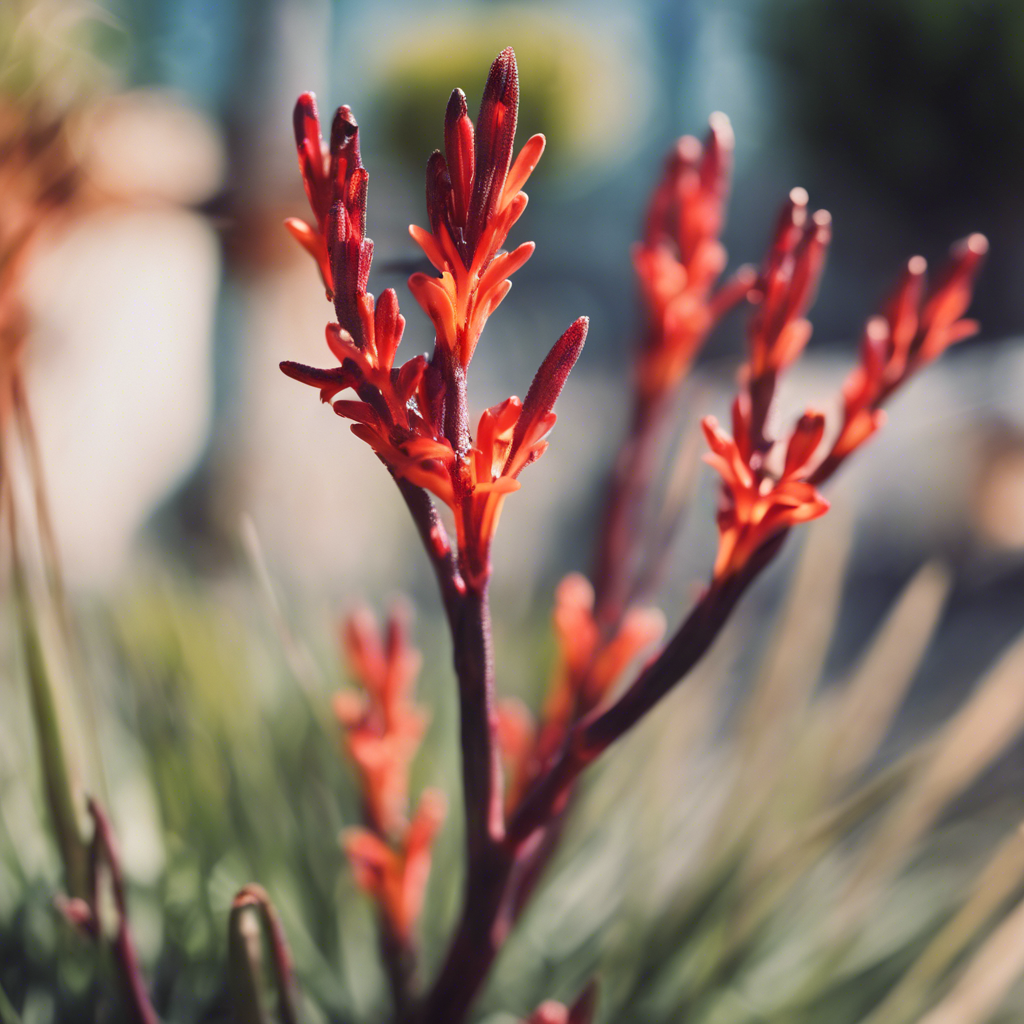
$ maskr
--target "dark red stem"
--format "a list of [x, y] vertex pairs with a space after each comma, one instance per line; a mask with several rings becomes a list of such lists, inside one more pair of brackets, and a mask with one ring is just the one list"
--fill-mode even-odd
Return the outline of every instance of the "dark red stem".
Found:
[[606, 709], [597, 709], [573, 726], [559, 756], [530, 789], [510, 820], [503, 844], [481, 861], [457, 931], [441, 971], [422, 1008], [416, 1024], [457, 1024], [462, 1021], [486, 978], [503, 941], [505, 928], [511, 916], [502, 913], [514, 867], [540, 829], [546, 828], [564, 806], [580, 773], [596, 758], [627, 731], [688, 674], [708, 650], [743, 593], [780, 550], [786, 535], [781, 533], [764, 545], [751, 559], [741, 573], [711, 585], [658, 657], [651, 662], [618, 700]]
[[[93, 864], [97, 867], [100, 860], [105, 861], [109, 870], [115, 907], [118, 919], [113, 948], [130, 1020], [135, 1024], [160, 1024], [160, 1020], [151, 1003], [143, 978], [129, 924], [126, 893], [118, 850], [111, 826], [103, 810], [95, 800], [89, 800], [89, 811], [94, 821], [95, 833], [93, 841]], [[99, 912], [94, 881], [92, 910], [98, 922]]]
[[478, 875], [488, 870], [486, 866], [490, 851], [504, 839], [502, 771], [499, 752], [495, 741], [497, 726], [493, 657], [488, 599], [486, 585], [481, 589], [467, 589], [453, 634], [454, 660], [460, 695], [460, 728], [467, 853], [467, 900], [477, 898]]
[[639, 543], [642, 533], [639, 527], [653, 470], [665, 408], [664, 403], [637, 398], [629, 434], [621, 446], [608, 487], [604, 515], [600, 528], [594, 572], [595, 602], [595, 617], [601, 626], [610, 630], [618, 623], [625, 610], [632, 587], [631, 572], [637, 564]]

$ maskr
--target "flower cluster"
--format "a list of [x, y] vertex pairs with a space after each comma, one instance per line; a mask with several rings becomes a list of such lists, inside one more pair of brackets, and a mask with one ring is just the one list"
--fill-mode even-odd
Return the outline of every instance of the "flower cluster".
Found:
[[342, 626], [342, 642], [351, 671], [363, 689], [361, 694], [349, 691], [337, 694], [333, 705], [336, 718], [341, 726], [347, 753], [359, 770], [368, 823], [381, 835], [393, 835], [405, 825], [409, 767], [421, 740], [426, 717], [413, 701], [413, 689], [421, 664], [420, 654], [409, 645], [403, 610], [393, 609], [383, 638], [371, 613], [363, 607], [347, 616]]
[[368, 829], [350, 829], [345, 838], [345, 847], [358, 885], [373, 897], [380, 907], [395, 939], [403, 945], [408, 944], [420, 912], [431, 864], [431, 850], [434, 838], [445, 816], [446, 801], [438, 790], [428, 790], [423, 793], [416, 811], [398, 846], [386, 842]]
[[341, 635], [351, 670], [363, 688], [363, 695], [349, 692], [336, 695], [333, 709], [342, 729], [346, 750], [359, 771], [367, 827], [348, 830], [344, 843], [358, 884], [376, 899], [394, 936], [407, 943], [420, 909], [430, 866], [431, 844], [444, 815], [445, 801], [440, 792], [425, 790], [411, 821], [407, 819], [409, 769], [422, 737], [426, 719], [411, 697], [421, 660], [419, 653], [409, 646], [403, 610], [393, 610], [383, 638], [370, 612], [360, 609], [347, 617]]
[[641, 607], [629, 609], [610, 634], [603, 633], [594, 617], [595, 594], [591, 583], [581, 574], [573, 573], [563, 579], [556, 590], [553, 620], [559, 655], [555, 678], [544, 708], [542, 732], [537, 751], [543, 760], [555, 752], [571, 723], [589, 712], [601, 703], [637, 656], [660, 640], [666, 628], [665, 616], [658, 609]]
[[573, 723], [600, 705], [607, 698], [632, 662], [661, 639], [667, 626], [663, 613], [656, 608], [638, 607], [629, 609], [613, 630], [603, 631], [595, 618], [595, 593], [590, 581], [580, 573], [567, 574], [556, 589], [553, 624], [558, 647], [558, 662], [538, 724], [519, 701], [505, 699], [499, 703], [499, 744], [505, 760], [509, 782], [507, 802], [513, 809], [531, 782], [557, 752]]
[[962, 318], [971, 300], [974, 279], [988, 245], [983, 236], [973, 235], [955, 246], [950, 262], [934, 288], [925, 295], [925, 260], [912, 257], [882, 314], [867, 321], [860, 362], [843, 387], [842, 421], [830, 449], [820, 451], [826, 430], [825, 415], [812, 410], [805, 411], [784, 443], [785, 457], [776, 458], [777, 443], [766, 436], [765, 430], [780, 374], [797, 359], [809, 340], [812, 328], [805, 315], [817, 289], [830, 239], [832, 221], [824, 210], [808, 216], [806, 191], [795, 188], [784, 207], [757, 288], [758, 305], [749, 326], [749, 357], [741, 373], [741, 389], [732, 407], [732, 438], [709, 416], [702, 425], [711, 451], [705, 458], [723, 477], [723, 495], [718, 515], [719, 545], [713, 576], [719, 582], [742, 572], [756, 552], [792, 526], [822, 516], [830, 506], [817, 489], [852, 451], [865, 442], [883, 422], [882, 403], [915, 372], [951, 345], [976, 332], [976, 322]]
[[713, 416], [705, 418], [703, 428], [711, 451], [705, 458], [723, 477], [723, 499], [717, 517], [720, 539], [714, 569], [714, 578], [722, 580], [741, 571], [757, 550], [774, 537], [792, 526], [822, 516], [830, 505], [806, 479], [807, 468], [824, 433], [824, 415], [808, 411], [801, 417], [788, 440], [782, 473], [775, 477], [760, 467], [760, 461], [753, 458], [751, 424], [748, 405], [741, 396], [735, 400], [733, 408], [733, 438], [721, 430]]
[[410, 289], [435, 326], [437, 347], [465, 372], [485, 323], [512, 287], [508, 278], [530, 258], [536, 246], [530, 241], [499, 255], [509, 232], [527, 206], [527, 195], [521, 191], [543, 153], [545, 138], [540, 134], [530, 138], [512, 163], [512, 154], [518, 114], [519, 84], [514, 52], [508, 47], [495, 60], [487, 80], [476, 127], [468, 115], [465, 95], [458, 89], [453, 91], [446, 111], [444, 133], [445, 153], [436, 150], [428, 162], [426, 194], [430, 232], [412, 225], [409, 232], [441, 275], [440, 279], [416, 273], [409, 280]]
[[733, 437], [728, 436], [713, 417], [704, 418], [703, 427], [711, 451], [705, 458], [723, 477], [723, 494], [718, 514], [719, 542], [713, 577], [720, 582], [739, 573], [764, 544], [791, 526], [822, 516], [830, 506], [808, 480], [810, 463], [824, 433], [824, 415], [809, 410], [800, 419], [786, 443], [782, 469], [773, 471], [770, 456], [775, 446], [765, 435], [765, 426], [780, 374], [799, 357], [811, 335], [811, 324], [804, 316], [815, 294], [830, 240], [831, 220], [824, 210], [808, 216], [806, 190], [793, 189], [782, 211], [752, 298], [759, 303], [748, 328], [748, 360], [741, 372], [741, 390], [733, 404]]
[[727, 116], [716, 112], [709, 120], [709, 133], [703, 145], [693, 136], [683, 136], [668, 157], [662, 179], [653, 192], [646, 219], [643, 241], [634, 248], [633, 258], [644, 304], [645, 332], [638, 364], [638, 385], [640, 401], [649, 401], [674, 391], [714, 326], [729, 309], [745, 296], [755, 281], [752, 268], [743, 267], [726, 284], [718, 286], [728, 258], [719, 237], [723, 226], [731, 176], [733, 133]]
[[[513, 396], [482, 413], [474, 440], [469, 430], [465, 374], [485, 322], [510, 289], [509, 276], [531, 256], [534, 246], [526, 242], [510, 253], [501, 251], [509, 231], [526, 207], [527, 197], [521, 190], [544, 150], [543, 136], [531, 137], [513, 163], [512, 154], [518, 107], [518, 80], [514, 54], [508, 48], [493, 62], [475, 128], [461, 90], [453, 92], [445, 119], [445, 155], [435, 152], [427, 166], [427, 204], [430, 232], [411, 226], [411, 234], [440, 273], [440, 279], [419, 272], [409, 278], [410, 289], [434, 324], [435, 345], [432, 357], [418, 356], [396, 367], [394, 358], [405, 326], [394, 290], [388, 288], [376, 302], [367, 290], [374, 243], [365, 234], [368, 175], [360, 160], [357, 125], [347, 106], [335, 114], [329, 145], [324, 145], [313, 95], [300, 96], [294, 116], [300, 167], [316, 225], [290, 219], [288, 229], [315, 258], [339, 320], [327, 327], [327, 343], [340, 365], [323, 370], [285, 361], [283, 372], [317, 388], [338, 414], [355, 422], [351, 430], [369, 444], [395, 477], [427, 490], [451, 508], [456, 525], [460, 567], [465, 584], [479, 589], [489, 576], [489, 551], [505, 495], [517, 489], [519, 472], [542, 453], [555, 418], [552, 408], [586, 339], [587, 319], [576, 320], [550, 351], [523, 402]], [[347, 387], [355, 391], [356, 399], [334, 400]]]
[[881, 404], [914, 373], [938, 357], [947, 348], [977, 332], [977, 321], [963, 318], [971, 300], [973, 283], [988, 247], [985, 236], [974, 234], [954, 245], [948, 264], [931, 290], [926, 289], [927, 262], [920, 255], [911, 258], [882, 313], [869, 319], [865, 327], [859, 364], [851, 373], [843, 387], [842, 423], [837, 437], [818, 474], [822, 479], [881, 426], [884, 420]]

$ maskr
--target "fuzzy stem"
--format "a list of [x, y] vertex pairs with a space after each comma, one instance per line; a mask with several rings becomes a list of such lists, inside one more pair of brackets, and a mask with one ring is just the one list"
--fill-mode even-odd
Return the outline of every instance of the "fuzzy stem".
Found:
[[651, 477], [661, 425], [664, 421], [664, 403], [637, 398], [629, 434], [622, 444], [609, 484], [597, 547], [594, 572], [595, 602], [595, 618], [605, 629], [612, 629], [623, 615], [631, 586], [630, 572], [635, 566], [641, 533], [639, 525]]
[[400, 477], [395, 477], [396, 483], [404, 499], [419, 533], [428, 557], [434, 570], [450, 627], [454, 631], [465, 592], [465, 587], [458, 570], [456, 556], [452, 549], [444, 527], [429, 495], [425, 490]]
[[458, 680], [461, 712], [460, 733], [463, 760], [462, 769], [465, 806], [467, 856], [467, 899], [474, 897], [478, 873], [484, 870], [490, 849], [504, 839], [501, 763], [496, 741], [497, 722], [490, 617], [486, 585], [479, 589], [469, 589], [463, 601], [459, 620], [453, 635], [455, 669]]

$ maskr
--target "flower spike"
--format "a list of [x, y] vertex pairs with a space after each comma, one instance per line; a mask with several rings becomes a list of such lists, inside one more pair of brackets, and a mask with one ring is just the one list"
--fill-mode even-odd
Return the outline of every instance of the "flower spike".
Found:
[[[481, 587], [489, 573], [489, 549], [505, 495], [517, 489], [519, 472], [543, 453], [555, 417], [552, 408], [584, 343], [586, 320], [576, 321], [556, 344], [538, 372], [524, 404], [513, 396], [482, 414], [475, 441], [470, 432], [465, 372], [485, 322], [510, 289], [509, 277], [533, 254], [533, 242], [509, 252], [500, 251], [509, 231], [527, 205], [522, 188], [543, 152], [544, 137], [535, 135], [512, 160], [520, 87], [512, 48], [501, 52], [490, 69], [476, 128], [469, 118], [465, 96], [458, 88], [451, 95], [445, 115], [444, 154], [436, 151], [427, 163], [426, 200], [430, 230], [409, 229], [442, 276], [412, 275], [408, 286], [434, 324], [436, 339], [433, 357], [417, 356], [399, 366], [394, 361], [405, 324], [393, 289], [385, 291], [377, 302], [367, 290], [374, 243], [365, 235], [368, 174], [361, 162], [357, 122], [347, 106], [335, 114], [329, 145], [324, 146], [314, 96], [304, 93], [295, 107], [294, 124], [300, 166], [315, 224], [290, 220], [287, 227], [315, 258], [335, 306], [338, 322], [327, 326], [326, 341], [339, 365], [324, 370], [287, 361], [280, 365], [284, 373], [317, 389], [338, 415], [352, 421], [352, 432], [368, 443], [397, 479], [430, 492], [452, 509], [456, 520], [461, 578]], [[336, 397], [350, 387], [356, 397]]]
[[937, 282], [926, 291], [926, 261], [920, 256], [911, 257], [881, 315], [870, 318], [865, 326], [860, 361], [842, 386], [843, 419], [832, 448], [815, 473], [815, 481], [826, 480], [851, 453], [862, 445], [885, 422], [882, 404], [914, 374], [955, 343], [973, 335], [979, 329], [976, 321], [962, 317], [971, 301], [974, 282], [988, 248], [987, 238], [977, 233], [955, 244]]
[[534, 243], [525, 243], [511, 252], [499, 252], [511, 228], [526, 207], [526, 195], [521, 190], [545, 148], [543, 135], [530, 138], [513, 164], [512, 155], [518, 112], [519, 86], [514, 52], [508, 47], [492, 63], [475, 128], [468, 115], [465, 95], [458, 89], [452, 93], [445, 116], [445, 153], [435, 152], [428, 161], [426, 194], [430, 232], [412, 225], [409, 232], [441, 275], [439, 279], [420, 272], [409, 277], [409, 288], [435, 326], [437, 347], [466, 371], [485, 322], [510, 290], [509, 277], [531, 257]]
[[717, 517], [720, 539], [714, 569], [714, 580], [721, 581], [740, 573], [757, 550], [791, 526], [820, 517], [828, 510], [829, 504], [807, 480], [806, 468], [820, 441], [824, 430], [824, 417], [818, 413], [807, 412], [801, 417], [788, 442], [785, 466], [779, 478], [774, 478], [759, 468], [752, 454], [749, 436], [743, 437], [742, 425], [748, 421], [741, 411], [734, 411], [735, 439], [722, 430], [713, 416], [706, 417], [701, 424], [711, 451], [704, 460], [719, 472], [723, 480], [722, 502]]
[[709, 120], [709, 132], [703, 145], [693, 136], [683, 136], [670, 154], [661, 180], [654, 191], [646, 217], [643, 241], [634, 249], [633, 258], [645, 308], [646, 328], [638, 366], [638, 381], [641, 399], [648, 402], [671, 392], [683, 378], [713, 327], [751, 288], [756, 278], [751, 268], [742, 267], [730, 281], [718, 285], [728, 257], [720, 240], [731, 175], [733, 140], [731, 124], [725, 114], [714, 113]]
[[420, 655], [408, 642], [406, 616], [401, 607], [396, 607], [388, 620], [386, 634], [382, 636], [371, 613], [363, 607], [347, 616], [342, 627], [342, 642], [351, 669], [365, 694], [339, 693], [334, 700], [334, 712], [342, 728], [347, 752], [359, 770], [367, 819], [379, 836], [390, 836], [399, 833], [405, 824], [410, 764], [418, 748], [425, 726], [425, 715], [413, 702], [413, 688], [421, 663]]

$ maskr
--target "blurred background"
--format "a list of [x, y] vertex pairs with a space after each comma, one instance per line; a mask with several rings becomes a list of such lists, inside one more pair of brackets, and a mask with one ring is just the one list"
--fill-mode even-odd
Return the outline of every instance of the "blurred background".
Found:
[[[322, 116], [342, 102], [354, 108], [370, 178], [368, 233], [376, 242], [372, 291], [395, 286], [407, 319], [405, 356], [431, 349], [431, 331], [404, 284], [421, 259], [406, 226], [424, 222], [423, 165], [440, 139], [448, 92], [461, 85], [474, 113], [490, 60], [507, 44], [516, 48], [522, 88], [519, 140], [543, 130], [549, 143], [512, 242], [534, 239], [538, 249], [489, 325], [473, 365], [471, 399], [478, 409], [525, 389], [546, 349], [576, 315], [591, 317], [587, 348], [561, 400], [552, 447], [507, 505], [495, 549], [494, 602], [503, 685], [535, 702], [553, 650], [547, 626], [554, 584], [569, 570], [587, 570], [604, 479], [624, 427], [637, 309], [630, 250], [665, 153], [682, 132], [703, 136], [710, 112], [726, 111], [736, 131], [736, 168], [726, 242], [732, 266], [760, 260], [782, 199], [797, 184], [834, 217], [834, 239], [808, 353], [783, 395], [788, 405], [835, 393], [854, 357], [861, 329], [908, 256], [919, 252], [937, 267], [952, 241], [979, 230], [992, 242], [972, 311], [983, 328], [899, 397], [884, 432], [835, 487], [834, 504], [846, 506], [853, 545], [822, 678], [842, 677], [916, 568], [935, 557], [951, 566], [952, 593], [892, 746], [897, 750], [950, 710], [1024, 624], [1024, 104], [1024, 4], [1008, 0], [639, 0], [629, 3], [353, 2], [346, 0], [13, 0], [0, 10], [0, 90], [6, 106], [57, 112], [64, 119], [78, 196], [31, 253], [25, 297], [32, 330], [25, 365], [59, 545], [103, 702], [116, 709], [103, 746], [115, 818], [136, 823], [124, 836], [130, 869], [152, 898], [138, 925], [149, 957], [161, 948], [161, 927], [175, 932], [178, 949], [206, 949], [215, 918], [189, 919], [188, 894], [204, 888], [216, 910], [253, 868], [235, 849], [237, 836], [259, 828], [239, 809], [234, 832], [216, 817], [233, 771], [252, 774], [245, 786], [289, 804], [288, 787], [310, 776], [325, 788], [293, 812], [315, 821], [335, 783], [330, 743], [305, 751], [310, 709], [289, 704], [294, 659], [267, 627], [265, 574], [325, 693], [340, 679], [332, 628], [344, 603], [410, 592], [417, 604], [439, 731], [422, 776], [450, 780], [454, 755], [443, 740], [454, 713], [445, 675], [448, 652], [426, 562], [390, 479], [339, 419], [277, 369], [281, 359], [324, 364], [323, 324], [334, 317], [311, 262], [281, 227], [283, 218], [307, 213], [291, 132], [291, 109], [300, 91], [316, 91]], [[706, 472], [666, 574], [661, 605], [676, 622], [713, 561], [715, 483]], [[712, 337], [679, 409], [680, 431], [726, 408], [742, 349], [742, 311]], [[260, 863], [282, 878], [299, 863], [333, 893], [338, 869], [335, 830], [309, 851], [298, 823]], [[977, 806], [1018, 809], [1021, 757], [1011, 750], [985, 778]], [[289, 925], [308, 917], [299, 960], [334, 926], [287, 879], [279, 884]], [[0, 919], [12, 921], [24, 887], [53, 877], [24, 867], [25, 880], [0, 873]], [[769, 622], [795, 551], [753, 600], [752, 625]], [[208, 851], [191, 859], [174, 850], [197, 812], [212, 835]], [[271, 740], [248, 702], [253, 687], [259, 708], [292, 708]], [[222, 742], [254, 741], [243, 765], [224, 766]], [[12, 723], [26, 718], [14, 683], [0, 691]], [[276, 776], [253, 755], [263, 743], [290, 767]], [[30, 818], [12, 782], [4, 795], [9, 820]], [[214, 724], [186, 741], [194, 701]], [[327, 815], [337, 828], [356, 812], [351, 795]], [[457, 891], [452, 883], [432, 896], [443, 921]], [[29, 924], [46, 963], [46, 925]], [[156, 777], [134, 771], [157, 750]], [[162, 966], [166, 993], [173, 988], [174, 962]], [[323, 1000], [349, 1005], [324, 982]], [[40, 833], [18, 825], [24, 845]]]
[[[875, 310], [903, 260], [917, 251], [937, 265], [953, 240], [978, 229], [993, 242], [973, 311], [983, 332], [908, 395], [874, 467], [866, 509], [897, 549], [994, 545], [1002, 551], [1024, 546], [1024, 514], [1014, 508], [1021, 371], [1012, 340], [1024, 320], [1019, 274], [1024, 238], [1019, 181], [1024, 170], [1024, 13], [1016, 3], [912, 0], [857, 5], [790, 0], [573, 5], [238, 2], [213, 5], [165, 1], [12, 4], [9, 30], [24, 37], [52, 90], [77, 89], [76, 141], [92, 203], [37, 257], [32, 276], [31, 379], [68, 574], [85, 588], [108, 586], [126, 570], [141, 538], [206, 573], [232, 557], [240, 514], [250, 513], [276, 568], [333, 596], [409, 585], [412, 533], [372, 455], [276, 369], [281, 358], [317, 363], [329, 308], [303, 255], [280, 226], [306, 208], [289, 129], [295, 95], [312, 88], [325, 111], [347, 102], [357, 114], [371, 183], [369, 231], [376, 243], [375, 288], [397, 286], [409, 321], [408, 351], [430, 349], [430, 331], [403, 284], [419, 258], [405, 228], [423, 218], [423, 165], [440, 138], [442, 110], [453, 83], [463, 86], [475, 106], [492, 53], [510, 42], [517, 50], [524, 90], [520, 137], [541, 129], [550, 140], [517, 238], [537, 240], [537, 254], [515, 281], [515, 297], [494, 320], [473, 369], [478, 406], [525, 389], [542, 354], [572, 318], [586, 312], [592, 323], [587, 352], [561, 408], [561, 437], [508, 518], [497, 547], [498, 577], [523, 596], [585, 559], [600, 480], [623, 420], [622, 384], [634, 341], [636, 305], [629, 249], [665, 152], [680, 133], [703, 134], [709, 112], [728, 112], [737, 136], [735, 191], [725, 238], [733, 264], [759, 261], [779, 204], [795, 183], [834, 215], [835, 241], [814, 318], [809, 375], [844, 372], [866, 316]], [[727, 389], [741, 350], [738, 314], [708, 346], [703, 377]], [[917, 498], [931, 494], [923, 520]], [[896, 509], [916, 508], [912, 523]]]

